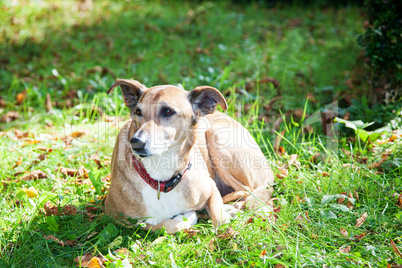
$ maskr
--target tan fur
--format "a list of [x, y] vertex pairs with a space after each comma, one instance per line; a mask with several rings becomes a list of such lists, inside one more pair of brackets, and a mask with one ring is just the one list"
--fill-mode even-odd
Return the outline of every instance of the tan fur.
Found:
[[[273, 174], [263, 154], [248, 131], [236, 121], [223, 113], [215, 112], [217, 103], [226, 110], [226, 103], [223, 97], [216, 89], [209, 87], [198, 87], [189, 92], [173, 86], [157, 86], [148, 89], [135, 80], [117, 80], [110, 90], [117, 86], [121, 86], [126, 104], [131, 108], [131, 119], [120, 130], [113, 153], [111, 171], [112, 182], [105, 203], [107, 213], [116, 216], [135, 218], [157, 217], [164, 213], [163, 208], [171, 210], [174, 215], [169, 215], [161, 222], [148, 220], [147, 226], [153, 230], [163, 227], [171, 234], [183, 228], [179, 221], [173, 218], [176, 214], [199, 210], [206, 207], [214, 225], [217, 226], [227, 221], [228, 217], [223, 210], [223, 201], [230, 202], [241, 198], [252, 207], [260, 206], [261, 202], [256, 202], [254, 195], [265, 204], [272, 195]], [[186, 172], [179, 184], [170, 193], [161, 193], [161, 200], [156, 200], [156, 193], [138, 174], [132, 164], [130, 139], [134, 137], [147, 138], [147, 152], [151, 155], [139, 159], [144, 163], [152, 163], [156, 159], [172, 159], [167, 168], [157, 166], [156, 170], [147, 170], [156, 180], [159, 176], [161, 181], [170, 179], [171, 175], [181, 171], [186, 167], [189, 157], [192, 163], [192, 168]], [[177, 113], [168, 118], [162, 117], [161, 112], [165, 106], [171, 107]], [[177, 212], [174, 206], [165, 206], [173, 198], [180, 198], [181, 195], [183, 200], [177, 200]], [[160, 148], [152, 143], [153, 139], [162, 144]], [[137, 108], [141, 110], [141, 117], [136, 114]], [[250, 161], [256, 161], [251, 166]]]

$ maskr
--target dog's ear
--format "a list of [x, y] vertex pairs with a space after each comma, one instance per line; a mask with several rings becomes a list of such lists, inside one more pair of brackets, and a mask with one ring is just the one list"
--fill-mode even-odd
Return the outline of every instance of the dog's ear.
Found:
[[143, 92], [146, 88], [146, 87], [139, 82], [135, 80], [121, 79], [117, 79], [113, 85], [110, 88], [107, 93], [108, 95], [115, 87], [120, 86], [123, 94], [123, 98], [125, 103], [127, 107], [132, 108], [136, 106]]
[[190, 92], [188, 97], [190, 102], [192, 105], [193, 110], [196, 115], [205, 115], [210, 114], [216, 111], [217, 104], [219, 104], [223, 110], [227, 111], [227, 104], [222, 94], [215, 88], [207, 86], [199, 86], [194, 89]]

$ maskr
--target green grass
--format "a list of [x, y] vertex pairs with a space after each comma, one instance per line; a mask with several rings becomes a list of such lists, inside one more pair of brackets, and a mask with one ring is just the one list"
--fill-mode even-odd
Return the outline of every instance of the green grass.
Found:
[[[402, 193], [401, 168], [401, 118], [395, 114], [394, 132], [387, 131], [381, 139], [385, 142], [366, 143], [345, 137], [342, 131], [338, 141], [321, 134], [320, 123], [312, 124], [314, 133], [303, 132], [304, 117], [318, 111], [348, 88], [346, 84], [360, 50], [356, 41], [357, 34], [362, 33], [364, 20], [358, 7], [317, 9], [288, 6], [269, 9], [252, 4], [241, 6], [221, 2], [196, 4], [174, 2], [140, 1], [130, 2], [94, 1], [93, 9], [85, 10], [73, 1], [35, 3], [27, 1], [16, 6], [4, 1], [0, 21], [0, 89], [5, 105], [0, 108], [0, 116], [9, 111], [18, 111], [21, 118], [9, 123], [1, 123], [0, 130], [8, 133], [0, 136], [0, 212], [0, 267], [75, 267], [74, 259], [86, 253], [105, 257], [109, 260], [108, 267], [123, 267], [121, 262], [131, 262], [133, 266], [209, 267], [213, 266], [268, 267], [281, 264], [287, 267], [360, 266], [381, 267], [402, 264], [402, 258], [391, 249], [391, 238], [402, 251], [402, 216], [393, 194]], [[301, 168], [290, 167], [288, 176], [275, 182], [275, 206], [281, 206], [276, 224], [254, 216], [250, 211], [216, 231], [212, 227], [209, 219], [201, 219], [193, 229], [199, 231], [193, 237], [185, 232], [168, 235], [161, 230], [154, 233], [136, 228], [125, 228], [98, 211], [90, 212], [97, 216], [90, 219], [86, 209], [88, 202], [100, 207], [100, 195], [87, 178], [81, 186], [76, 178], [63, 175], [58, 170], [59, 166], [78, 169], [81, 165], [93, 173], [103, 192], [108, 186], [109, 162], [117, 133], [122, 122], [106, 122], [92, 107], [99, 108], [110, 116], [128, 117], [119, 90], [109, 96], [105, 93], [115, 77], [134, 78], [149, 86], [168, 83], [181, 85], [187, 89], [204, 84], [215, 86], [224, 92], [229, 104], [228, 114], [238, 120], [250, 130], [266, 155], [276, 174], [291, 154], [298, 154]], [[78, 209], [75, 215], [46, 215], [44, 207], [45, 202], [62, 207], [70, 204]], [[357, 193], [359, 197], [351, 210], [338, 205], [336, 199], [327, 198], [344, 192]], [[271, 83], [257, 82], [271, 76], [280, 83], [281, 97], [269, 111], [265, 105], [279, 92]], [[12, 182], [34, 170], [41, 170], [49, 176], [45, 179]], [[287, 153], [279, 157], [273, 150], [274, 139], [282, 130], [286, 130], [280, 144]], [[384, 152], [392, 153], [380, 169], [368, 169], [369, 164], [379, 161]], [[46, 94], [51, 93], [54, 108], [50, 113], [45, 110]], [[230, 226], [236, 234], [227, 240], [218, 236]], [[355, 227], [356, 221], [366, 211], [369, 217], [361, 227]], [[39, 195], [30, 199], [23, 190], [33, 186]], [[303, 109], [303, 117], [291, 116], [285, 112], [297, 108]], [[63, 246], [45, 237], [50, 235], [73, 244]], [[41, 148], [52, 148], [45, 160], [35, 161], [43, 152]], [[21, 105], [16, 103], [17, 94], [25, 90], [27, 94]], [[65, 141], [75, 131], [85, 131], [84, 136]], [[14, 129], [28, 132], [28, 138], [17, 138]], [[91, 156], [96, 154], [106, 167], [99, 168]], [[284, 120], [275, 130], [274, 123], [281, 116], [278, 110], [282, 111]], [[114, 250], [128, 248], [128, 257], [121, 256]], [[339, 249], [351, 245], [350, 253], [339, 253]], [[341, 235], [341, 227], [348, 231], [348, 238]], [[360, 241], [352, 237], [368, 232]], [[316, 98], [307, 102], [306, 96], [310, 93]], [[251, 89], [245, 90], [245, 85], [254, 82]], [[253, 223], [244, 224], [252, 216]], [[394, 134], [397, 140], [387, 141]], [[300, 221], [300, 214], [309, 216]], [[339, 149], [350, 151], [351, 156]]]

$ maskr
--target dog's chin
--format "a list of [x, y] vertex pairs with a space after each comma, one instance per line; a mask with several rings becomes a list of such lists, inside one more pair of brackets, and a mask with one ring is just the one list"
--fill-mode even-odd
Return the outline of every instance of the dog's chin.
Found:
[[138, 152], [132, 151], [133, 155], [137, 157], [144, 158], [148, 157], [153, 156], [153, 154], [146, 152]]

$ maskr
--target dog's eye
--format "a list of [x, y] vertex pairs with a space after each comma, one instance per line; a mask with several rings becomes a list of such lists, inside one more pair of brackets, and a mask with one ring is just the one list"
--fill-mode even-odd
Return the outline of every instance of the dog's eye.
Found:
[[162, 116], [167, 117], [168, 117], [174, 114], [175, 112], [173, 109], [169, 108], [165, 107], [167, 108], [162, 108], [161, 113]]
[[137, 114], [135, 115], [142, 116], [142, 113], [140, 109], [138, 107], [135, 112]]

